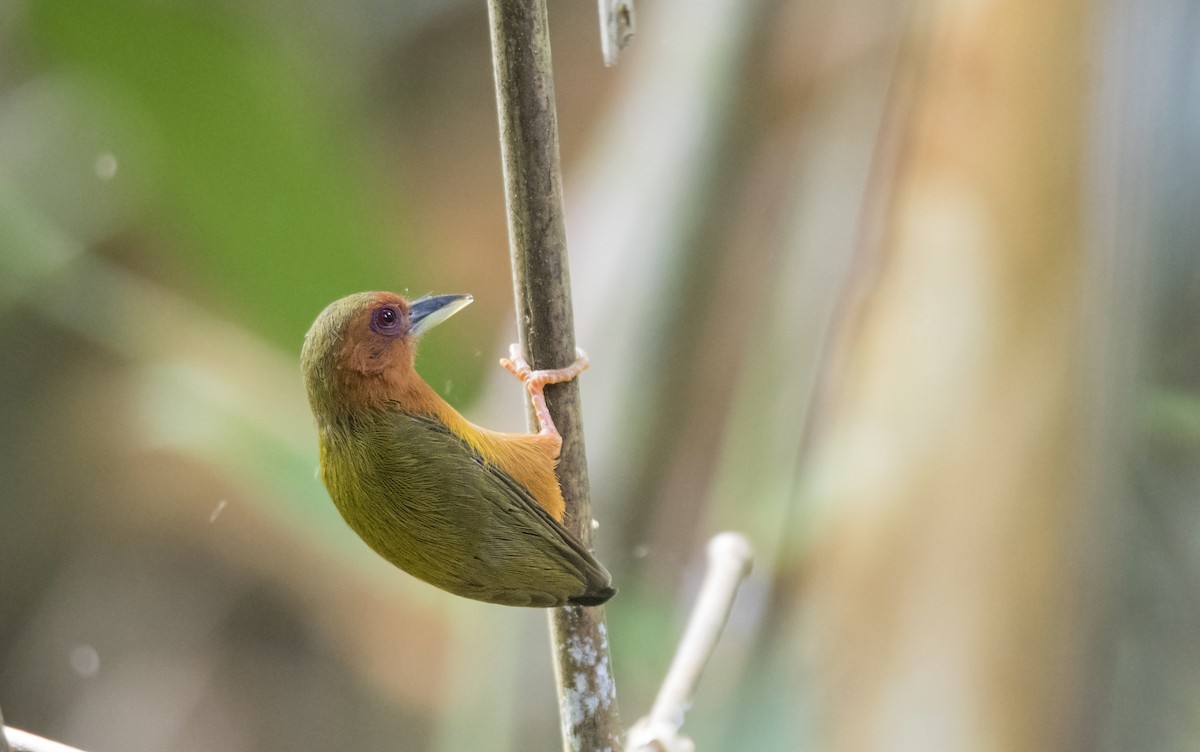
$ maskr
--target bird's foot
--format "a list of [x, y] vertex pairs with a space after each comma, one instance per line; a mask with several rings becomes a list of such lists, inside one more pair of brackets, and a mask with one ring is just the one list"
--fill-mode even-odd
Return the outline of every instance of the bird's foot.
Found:
[[518, 345], [514, 343], [510, 347], [510, 357], [500, 359], [500, 364], [520, 380], [527, 388], [541, 427], [540, 433], [558, 436], [557, 432], [545, 401], [544, 388], [547, 384], [563, 383], [576, 377], [589, 367], [589, 361], [585, 352], [580, 348], [576, 348], [577, 359], [571, 365], [564, 368], [539, 370], [533, 370], [520, 354]]

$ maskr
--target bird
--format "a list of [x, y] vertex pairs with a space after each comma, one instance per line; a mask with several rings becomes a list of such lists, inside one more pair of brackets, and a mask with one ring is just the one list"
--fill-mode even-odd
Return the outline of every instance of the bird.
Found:
[[316, 318], [305, 338], [300, 361], [318, 436], [321, 479], [345, 522], [380, 556], [406, 572], [450, 593], [484, 602], [526, 607], [596, 606], [615, 595], [610, 574], [562, 523], [566, 505], [555, 472], [562, 440], [546, 407], [543, 386], [573, 379], [589, 366], [584, 352], [566, 369], [532, 370], [514, 346], [500, 363], [525, 384], [541, 425], [538, 433], [503, 433], [475, 426], [431, 388], [415, 370], [417, 343], [426, 332], [473, 302], [470, 295], [428, 295], [412, 300], [391, 292], [364, 292], [347, 296], [328, 305]]

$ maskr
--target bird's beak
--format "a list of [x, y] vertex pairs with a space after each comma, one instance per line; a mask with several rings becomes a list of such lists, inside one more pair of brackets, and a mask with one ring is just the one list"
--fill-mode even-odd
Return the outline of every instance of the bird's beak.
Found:
[[409, 334], [419, 336], [431, 328], [447, 319], [473, 301], [473, 296], [467, 295], [458, 295], [425, 296], [413, 302], [409, 309], [410, 321]]

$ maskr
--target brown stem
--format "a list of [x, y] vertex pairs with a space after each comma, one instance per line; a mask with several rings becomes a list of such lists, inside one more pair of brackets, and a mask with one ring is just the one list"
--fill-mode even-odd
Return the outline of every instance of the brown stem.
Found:
[[[566, 367], [574, 361], [576, 353], [562, 202], [562, 189], [550, 48], [545, 0], [488, 0], [509, 233], [520, 342], [533, 369]], [[608, 650], [603, 608], [564, 607], [550, 611], [551, 631], [565, 750], [620, 749], [622, 736]], [[590, 545], [592, 517], [583, 438], [578, 380], [547, 386], [545, 393], [552, 417], [563, 439], [558, 475], [566, 503], [565, 526], [585, 544]], [[536, 429], [536, 421], [531, 414], [531, 428]]]

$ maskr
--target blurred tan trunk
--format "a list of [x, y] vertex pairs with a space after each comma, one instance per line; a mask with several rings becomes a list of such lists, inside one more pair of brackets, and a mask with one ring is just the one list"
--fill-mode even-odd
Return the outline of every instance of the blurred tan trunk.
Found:
[[910, 96], [897, 118], [896, 160], [868, 259], [872, 272], [838, 336], [841, 344], [814, 444], [815, 497], [819, 505], [810, 612], [821, 636], [818, 683], [827, 694], [820, 717], [829, 750], [1062, 750], [1087, 748], [1090, 637], [1098, 601], [1086, 595], [1101, 569], [1080, 567], [1100, 526], [1082, 493], [1080, 443], [1082, 231], [1081, 186], [1090, 5], [1079, 2], [1012, 1], [926, 4], [914, 38]]

